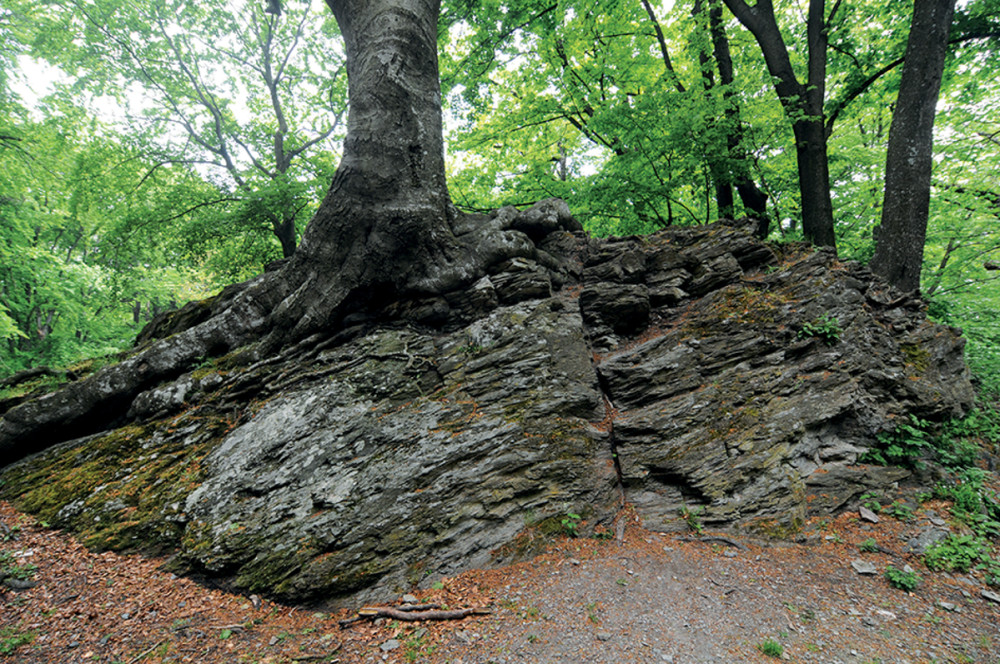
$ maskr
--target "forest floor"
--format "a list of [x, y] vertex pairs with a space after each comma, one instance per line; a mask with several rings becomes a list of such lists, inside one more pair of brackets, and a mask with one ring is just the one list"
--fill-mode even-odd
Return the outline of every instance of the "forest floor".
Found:
[[[995, 592], [974, 576], [928, 572], [917, 557], [901, 553], [907, 541], [929, 521], [947, 513], [945, 505], [926, 504], [907, 522], [884, 516], [878, 524], [863, 522], [856, 513], [809, 523], [799, 543], [765, 542], [729, 535], [659, 534], [628, 526], [622, 541], [561, 537], [534, 559], [493, 570], [476, 570], [434, 582], [434, 587], [412, 592], [420, 602], [451, 608], [485, 608], [492, 612], [459, 620], [414, 622], [381, 619], [340, 626], [352, 611], [330, 613], [227, 593], [160, 570], [163, 559], [90, 552], [75, 540], [0, 501], [0, 561], [32, 587], [0, 590], [0, 660], [29, 664], [117, 663], [290, 664], [301, 662], [381, 663], [644, 662], [837, 662], [848, 663], [1000, 662], [1000, 604], [987, 596]], [[889, 564], [900, 568], [910, 563], [923, 579], [910, 594], [892, 587], [881, 574]], [[860, 575], [851, 564], [860, 560], [874, 564], [877, 574]], [[858, 547], [873, 538], [883, 550], [864, 554]]]

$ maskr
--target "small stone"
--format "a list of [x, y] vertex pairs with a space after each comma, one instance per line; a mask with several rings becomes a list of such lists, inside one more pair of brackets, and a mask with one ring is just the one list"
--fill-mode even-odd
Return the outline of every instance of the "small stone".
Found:
[[944, 610], [951, 612], [955, 612], [959, 608], [955, 604], [943, 601], [937, 602], [937, 606]]
[[880, 521], [879, 517], [871, 510], [864, 506], [859, 506], [859, 515], [862, 520], [875, 524], [879, 523]]
[[411, 594], [404, 594], [401, 599], [404, 604], [416, 604], [418, 601], [417, 597]]
[[993, 602], [1000, 603], [1000, 594], [992, 591], [984, 590], [980, 593], [983, 598]]
[[602, 631], [595, 634], [596, 638], [600, 641], [608, 641], [612, 638], [612, 634], [608, 632]]
[[942, 527], [947, 525], [947, 521], [934, 513], [931, 512], [927, 514], [929, 520], [932, 525]]
[[877, 574], [877, 567], [872, 563], [866, 560], [856, 559], [850, 563], [854, 569], [858, 574], [867, 575], [873, 575]]
[[399, 648], [401, 644], [399, 640], [395, 639], [390, 639], [379, 646], [383, 652], [389, 652], [395, 650]]
[[933, 544], [945, 538], [950, 534], [950, 530], [934, 527], [928, 527], [920, 530], [916, 537], [911, 539], [904, 548], [904, 553], [908, 553], [922, 555]]

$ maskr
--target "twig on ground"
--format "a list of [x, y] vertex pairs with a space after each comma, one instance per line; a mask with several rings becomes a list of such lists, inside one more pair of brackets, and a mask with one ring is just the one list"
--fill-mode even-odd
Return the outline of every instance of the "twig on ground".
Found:
[[438, 610], [434, 609], [422, 610], [415, 610], [410, 607], [363, 607], [357, 611], [358, 616], [339, 621], [341, 628], [345, 628], [363, 620], [372, 620], [382, 617], [402, 621], [460, 620], [471, 615], [485, 615], [493, 613], [490, 609], [476, 608], [471, 608], [452, 610]]
[[132, 658], [127, 664], [134, 664], [143, 658], [162, 645], [168, 642], [167, 638], [158, 642], [151, 647], [139, 654]]

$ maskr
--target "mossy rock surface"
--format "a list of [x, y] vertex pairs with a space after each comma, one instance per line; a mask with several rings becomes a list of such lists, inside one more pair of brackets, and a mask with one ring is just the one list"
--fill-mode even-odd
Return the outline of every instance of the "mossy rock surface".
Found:
[[[540, 538], [565, 534], [567, 514], [581, 514], [580, 532], [610, 524], [625, 497], [648, 528], [686, 528], [679, 511], [695, 507], [703, 524], [788, 534], [809, 515], [839, 510], [859, 494], [899, 481], [899, 473], [870, 471], [856, 461], [900, 415], [939, 421], [965, 412], [973, 398], [958, 331], [929, 323], [919, 302], [888, 291], [862, 266], [840, 263], [830, 252], [775, 251], [732, 224], [707, 227], [671, 230], [648, 237], [599, 240], [562, 230], [535, 239], [536, 255], [505, 262], [463, 290], [400, 301], [358, 316], [352, 325], [262, 357], [259, 347], [203, 360], [115, 406], [112, 429], [63, 443], [2, 469], [0, 494], [51, 523], [72, 529], [93, 547], [174, 551], [173, 569], [217, 578], [237, 589], [299, 601], [351, 602], [385, 598], [411, 585], [533, 551]], [[829, 340], [799, 334], [807, 322], [835, 319], [837, 334]], [[51, 400], [69, 411], [72, 405], [57, 394]], [[93, 413], [84, 423], [91, 429], [101, 421]], [[101, 386], [100, 372], [87, 385]]]

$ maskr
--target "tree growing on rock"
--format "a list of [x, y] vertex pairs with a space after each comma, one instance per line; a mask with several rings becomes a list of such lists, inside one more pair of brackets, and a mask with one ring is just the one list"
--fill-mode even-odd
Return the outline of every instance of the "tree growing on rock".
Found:
[[[102, 429], [125, 416], [134, 396], [146, 388], [183, 373], [198, 361], [252, 344], [255, 355], [264, 358], [314, 334], [336, 331], [349, 315], [366, 316], [398, 298], [438, 294], [459, 288], [483, 275], [487, 267], [513, 257], [533, 255], [535, 248], [528, 236], [485, 218], [460, 215], [451, 203], [445, 178], [437, 49], [437, 20], [441, 0], [328, 0], [345, 40], [349, 95], [348, 127], [343, 156], [328, 193], [305, 232], [299, 250], [280, 268], [230, 290], [214, 302], [205, 321], [158, 341], [124, 361], [47, 397], [22, 404], [6, 412], [0, 422], [0, 458], [18, 458], [55, 442]], [[559, 217], [562, 224], [573, 223], [567, 214]]]

